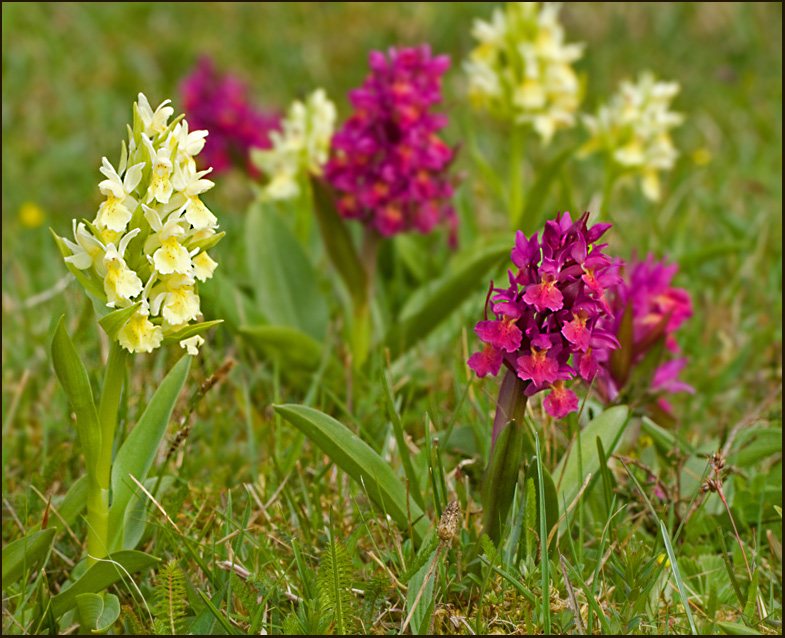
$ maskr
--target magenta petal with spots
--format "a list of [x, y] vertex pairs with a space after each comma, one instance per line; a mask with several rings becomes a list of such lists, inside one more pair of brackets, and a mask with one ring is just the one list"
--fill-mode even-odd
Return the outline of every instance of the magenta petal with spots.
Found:
[[499, 349], [503, 349], [509, 352], [514, 352], [520, 347], [521, 341], [523, 335], [517, 325], [511, 321], [505, 320], [479, 322], [475, 328], [475, 332], [481, 340]]
[[528, 287], [522, 300], [534, 306], [539, 313], [547, 309], [554, 311], [560, 310], [563, 306], [563, 294], [556, 285], [556, 280], [547, 280], [540, 283]]
[[591, 335], [591, 331], [586, 324], [586, 316], [579, 313], [573, 317], [572, 321], [564, 324], [561, 332], [568, 341], [581, 351], [585, 352], [589, 347]]
[[553, 383], [558, 379], [559, 373], [559, 365], [556, 359], [548, 356], [548, 351], [543, 350], [539, 351], [534, 350], [531, 354], [527, 354], [522, 356], [517, 359], [518, 371], [518, 376], [523, 380], [531, 380], [535, 386], [542, 386], [548, 383]]
[[495, 348], [489, 344], [486, 344], [485, 348], [480, 352], [472, 354], [468, 361], [468, 366], [477, 373], [478, 376], [482, 378], [489, 374], [493, 376], [497, 375], [503, 362], [503, 355], [502, 351]]
[[571, 412], [577, 411], [579, 404], [577, 395], [570, 389], [564, 386], [562, 382], [558, 382], [553, 385], [553, 389], [545, 399], [543, 404], [547, 413], [556, 418], [563, 418]]

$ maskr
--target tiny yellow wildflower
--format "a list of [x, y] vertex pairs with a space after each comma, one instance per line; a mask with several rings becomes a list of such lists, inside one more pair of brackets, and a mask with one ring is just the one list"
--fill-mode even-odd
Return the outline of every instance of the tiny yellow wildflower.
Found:
[[36, 228], [42, 225], [46, 219], [42, 208], [33, 202], [28, 201], [23, 203], [19, 210], [19, 219], [22, 225], [28, 228]]

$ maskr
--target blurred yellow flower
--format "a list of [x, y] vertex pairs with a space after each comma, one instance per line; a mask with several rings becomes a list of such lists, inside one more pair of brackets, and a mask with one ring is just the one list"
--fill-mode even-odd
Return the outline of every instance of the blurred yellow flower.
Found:
[[31, 228], [36, 228], [42, 225], [45, 220], [45, 215], [42, 209], [35, 203], [28, 201], [22, 204], [18, 213], [21, 224], [26, 227]]
[[672, 169], [678, 154], [669, 135], [669, 130], [682, 123], [684, 115], [669, 111], [670, 102], [680, 90], [677, 82], [658, 82], [652, 73], [644, 72], [635, 84], [627, 80], [621, 82], [620, 91], [610, 99], [609, 103], [600, 107], [596, 114], [583, 116], [583, 122], [592, 136], [580, 151], [583, 156], [598, 150], [605, 151], [618, 174], [631, 174], [640, 176], [643, 193], [650, 200], [657, 201], [660, 197], [659, 171]]
[[269, 180], [263, 191], [263, 197], [274, 200], [282, 200], [296, 197], [300, 193], [299, 180], [303, 174], [321, 175], [323, 165], [327, 162], [331, 140], [337, 116], [336, 106], [327, 97], [324, 89], [318, 89], [307, 97], [304, 102], [296, 101], [289, 108], [286, 118], [282, 120], [282, 132], [272, 131], [270, 135], [272, 146], [270, 150], [251, 149], [250, 155], [252, 163], [264, 173]]
[[692, 159], [694, 163], [698, 166], [705, 166], [711, 162], [712, 156], [710, 152], [705, 148], [700, 148], [695, 150], [692, 154]]
[[546, 144], [558, 129], [573, 126], [581, 95], [581, 87], [577, 76], [571, 65], [582, 56], [583, 44], [565, 44], [564, 31], [558, 20], [559, 4], [553, 3], [518, 2], [510, 2], [503, 10], [496, 8], [490, 22], [475, 20], [471, 33], [479, 43], [463, 66], [469, 77], [469, 97], [474, 106], [487, 109], [493, 116], [522, 125], [531, 125]]

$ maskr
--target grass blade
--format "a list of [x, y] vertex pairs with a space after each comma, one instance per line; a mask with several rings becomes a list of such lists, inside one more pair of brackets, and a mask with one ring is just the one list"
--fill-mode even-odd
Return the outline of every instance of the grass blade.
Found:
[[685, 589], [676, 560], [676, 557], [671, 543], [670, 536], [664, 523], [660, 520], [660, 527], [666, 549], [669, 559], [672, 572], [676, 580], [679, 593], [689, 622], [692, 635], [697, 635], [697, 630], [693, 619]]
[[[274, 406], [275, 411], [304, 433], [317, 445], [340, 467], [358, 483], [365, 486], [371, 499], [392, 517], [395, 522], [403, 529], [407, 529], [409, 525], [407, 506], [406, 489], [392, 468], [369, 446], [355, 435], [345, 426], [331, 417], [315, 409], [303, 406], [290, 404]], [[413, 520], [413, 530], [416, 544], [422, 543], [429, 526], [423, 512], [416, 503], [410, 503], [409, 507]]]

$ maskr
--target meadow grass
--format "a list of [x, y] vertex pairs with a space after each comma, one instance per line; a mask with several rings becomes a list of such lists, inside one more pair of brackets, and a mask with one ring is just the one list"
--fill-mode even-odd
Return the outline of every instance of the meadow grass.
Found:
[[[782, 633], [781, 474], [782, 288], [782, 5], [760, 3], [566, 4], [560, 16], [570, 39], [587, 43], [578, 68], [587, 80], [582, 112], [592, 112], [622, 80], [648, 68], [683, 87], [673, 105], [687, 120], [672, 135], [681, 154], [674, 170], [662, 176], [665, 196], [658, 206], [645, 200], [635, 185], [618, 190], [610, 209], [614, 255], [662, 255], [681, 265], [675, 283], [691, 292], [695, 313], [678, 338], [689, 364], [681, 376], [697, 391], [671, 400], [679, 423], [660, 440], [631, 426], [615, 458], [565, 515], [555, 553], [539, 550], [522, 557], [517, 543], [494, 545], [480, 539], [479, 484], [487, 461], [498, 380], [475, 378], [464, 362], [475, 348], [472, 326], [480, 317], [483, 289], [405, 355], [392, 362], [381, 348], [372, 351], [363, 374], [299, 376], [248, 346], [231, 321], [212, 331], [192, 369], [169, 430], [178, 445], [160, 452], [155, 475], [171, 478], [159, 503], [139, 512], [151, 521], [139, 547], [163, 562], [112, 588], [124, 606], [115, 633], [250, 633], [399, 632], [410, 613], [412, 631], [444, 633], [700, 633], [741, 632]], [[69, 404], [52, 371], [48, 343], [62, 313], [95, 388], [109, 343], [94, 321], [92, 304], [64, 267], [47, 227], [66, 235], [72, 218], [92, 217], [101, 200], [96, 184], [102, 154], [114, 161], [132, 101], [140, 89], [156, 104], [169, 96], [178, 104], [177, 86], [203, 52], [249, 84], [258, 103], [283, 111], [292, 99], [323, 85], [346, 118], [346, 92], [365, 78], [369, 50], [424, 42], [453, 58], [445, 83], [445, 105], [451, 121], [444, 138], [462, 146], [456, 168], [466, 176], [456, 198], [463, 246], [486, 234], [511, 237], [505, 213], [472, 159], [471, 145], [480, 148], [495, 172], [506, 174], [506, 133], [500, 124], [469, 109], [460, 63], [471, 48], [470, 21], [491, 14], [487, 3], [214, 3], [3, 3], [2, 261], [3, 265], [3, 546], [41, 523], [51, 496], [49, 520], [82, 470]], [[272, 408], [285, 403], [310, 405], [336, 417], [391, 464], [401, 477], [416, 477], [433, 529], [448, 501], [458, 500], [462, 517], [455, 539], [438, 551], [434, 532], [416, 549], [411, 529], [401, 529], [370, 502], [368, 493]], [[3, 633], [75, 632], [73, 614], [57, 622], [43, 613], [50, 596], [62, 591], [83, 554], [84, 519], [60, 528], [46, 568], [3, 590]], [[228, 235], [215, 249], [221, 275], [248, 291], [253, 283], [241, 238], [251, 191], [238, 173], [231, 173], [205, 198]], [[438, 275], [448, 254], [443, 242], [418, 237], [381, 250], [387, 306], [400, 309], [416, 283]], [[182, 350], [175, 346], [135, 358], [128, 375], [120, 440]], [[543, 204], [550, 213], [572, 206], [577, 214], [595, 206], [600, 169], [588, 162], [574, 162]], [[578, 420], [552, 421], [536, 403], [530, 414], [537, 422], [545, 465], [553, 468], [578, 430]], [[518, 508], [509, 532], [536, 549], [545, 527], [529, 525], [539, 513]], [[700, 490], [711, 469], [707, 457], [720, 448], [727, 461], [723, 495]], [[235, 366], [190, 410], [190, 394], [231, 358]], [[547, 157], [534, 141], [527, 146], [525, 174], [537, 174]], [[556, 137], [547, 158], [584, 139], [575, 130]], [[204, 287], [206, 319], [213, 319], [221, 303], [208, 290]], [[29, 223], [22, 213], [26, 202], [41, 209], [42, 224]], [[342, 354], [336, 327], [329, 347]], [[655, 497], [655, 483], [665, 488], [668, 498]], [[333, 311], [341, 301], [328, 292]]]

